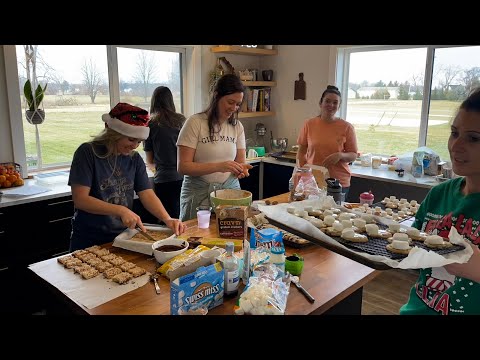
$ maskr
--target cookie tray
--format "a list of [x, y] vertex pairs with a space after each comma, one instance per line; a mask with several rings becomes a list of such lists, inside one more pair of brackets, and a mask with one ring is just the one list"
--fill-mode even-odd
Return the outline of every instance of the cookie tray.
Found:
[[[271, 224], [276, 226], [300, 237], [353, 260], [377, 270], [388, 270], [392, 268], [385, 263], [371, 260], [360, 254], [355, 253], [354, 251], [361, 251], [369, 254], [385, 256], [394, 260], [401, 260], [407, 256], [405, 255], [392, 253], [386, 250], [387, 240], [374, 238], [369, 237], [369, 241], [366, 243], [355, 243], [347, 241], [340, 237], [329, 236], [334, 240], [353, 251], [349, 251], [343, 248], [322, 240], [303, 233], [284, 224], [267, 217], [268, 220]], [[421, 248], [430, 250], [442, 255], [453, 252], [463, 250], [464, 246], [456, 245], [448, 249], [430, 249], [420, 241], [413, 241], [413, 246], [417, 246]]]

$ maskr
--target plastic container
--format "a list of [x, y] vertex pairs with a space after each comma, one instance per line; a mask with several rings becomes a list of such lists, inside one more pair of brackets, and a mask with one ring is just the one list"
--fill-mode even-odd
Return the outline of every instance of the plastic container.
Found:
[[364, 192], [360, 194], [359, 200], [360, 204], [365, 204], [372, 205], [374, 201], [374, 195], [373, 195], [370, 190], [369, 192]]

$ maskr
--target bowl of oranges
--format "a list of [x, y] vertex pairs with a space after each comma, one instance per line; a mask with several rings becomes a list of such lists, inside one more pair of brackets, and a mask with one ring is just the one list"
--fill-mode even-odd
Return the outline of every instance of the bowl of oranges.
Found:
[[25, 185], [21, 175], [21, 168], [19, 164], [15, 163], [0, 163], [0, 188], [7, 188], [19, 186]]

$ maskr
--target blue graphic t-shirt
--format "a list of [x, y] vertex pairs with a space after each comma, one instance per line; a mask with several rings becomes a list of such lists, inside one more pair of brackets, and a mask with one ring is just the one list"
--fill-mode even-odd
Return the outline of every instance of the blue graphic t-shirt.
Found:
[[[90, 187], [90, 195], [96, 198], [112, 204], [122, 205], [132, 210], [134, 194], [142, 191], [151, 188], [147, 174], [145, 164], [140, 155], [136, 152], [131, 155], [120, 155], [107, 158], [100, 158], [94, 154], [102, 154], [106, 152], [105, 147], [96, 146], [94, 152], [92, 143], [83, 143], [76, 151], [73, 158], [68, 185], [76, 184]], [[113, 241], [116, 236], [125, 229], [120, 218], [115, 216], [92, 214], [76, 208], [72, 223], [72, 239], [85, 240], [85, 244], [100, 244]]]

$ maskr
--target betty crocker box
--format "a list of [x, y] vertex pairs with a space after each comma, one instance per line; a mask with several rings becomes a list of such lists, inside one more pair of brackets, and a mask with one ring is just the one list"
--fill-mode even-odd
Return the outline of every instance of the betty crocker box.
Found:
[[204, 303], [208, 304], [208, 309], [211, 309], [223, 303], [224, 287], [224, 271], [221, 263], [217, 262], [208, 266], [199, 268], [194, 272], [178, 278], [171, 282], [171, 296], [170, 300], [171, 308], [171, 315], [178, 315], [178, 309], [183, 305], [194, 303]]

